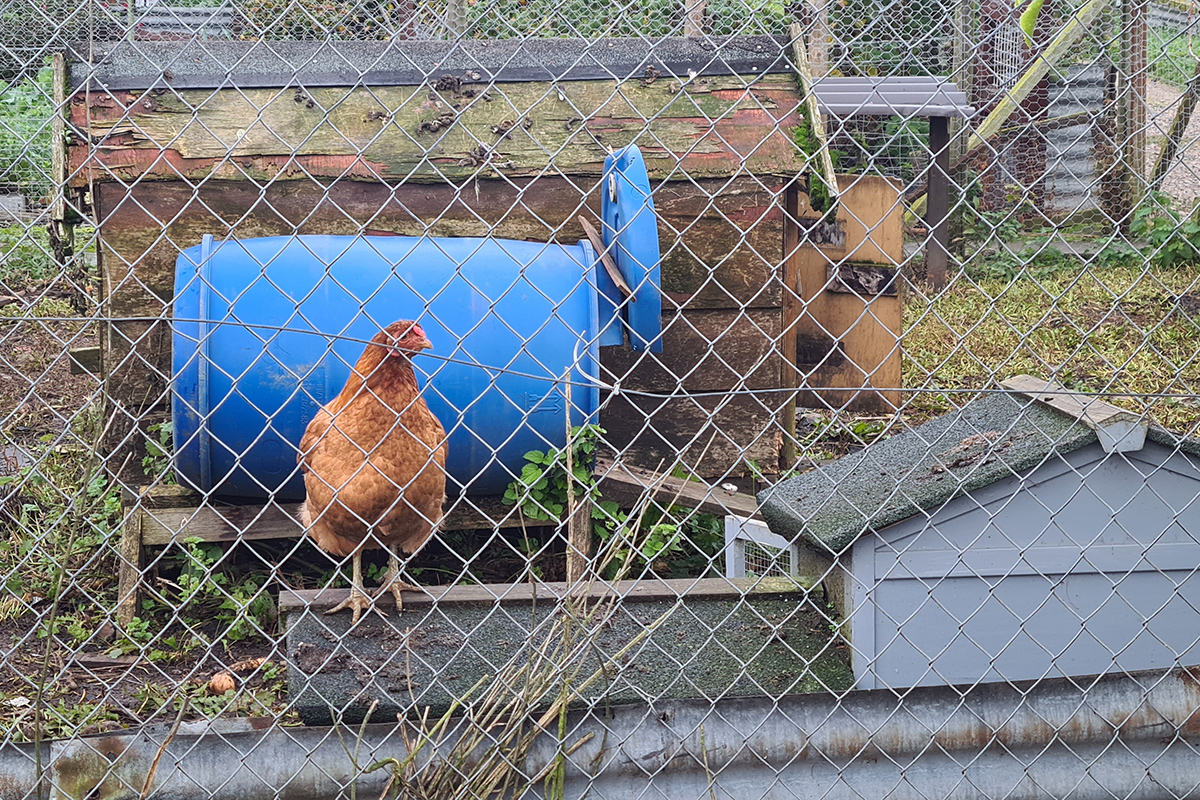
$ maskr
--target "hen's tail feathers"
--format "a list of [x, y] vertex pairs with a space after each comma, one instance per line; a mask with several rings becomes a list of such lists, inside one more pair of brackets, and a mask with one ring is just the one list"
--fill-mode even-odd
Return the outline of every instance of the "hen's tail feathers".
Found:
[[308, 530], [312, 525], [312, 516], [306, 499], [300, 506], [299, 521], [303, 529]]

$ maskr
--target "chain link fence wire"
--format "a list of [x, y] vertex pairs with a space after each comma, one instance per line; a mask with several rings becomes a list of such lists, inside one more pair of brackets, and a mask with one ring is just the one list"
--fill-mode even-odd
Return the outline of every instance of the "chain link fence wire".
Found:
[[390, 0], [15, 0], [0, 10], [0, 780], [9, 798], [520, 797], [1194, 797], [1200, 649], [1199, 253], [1196, 8], [1173, 0], [1007, 2]]

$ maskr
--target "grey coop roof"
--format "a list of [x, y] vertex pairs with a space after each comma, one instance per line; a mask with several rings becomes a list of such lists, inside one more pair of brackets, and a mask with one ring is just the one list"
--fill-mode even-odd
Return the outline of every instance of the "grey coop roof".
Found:
[[[774, 533], [791, 538], [799, 533], [809, 543], [834, 552], [842, 551], [868, 530], [876, 530], [940, 506], [948, 500], [1031, 469], [1055, 455], [1064, 455], [1098, 441], [1097, 433], [1079, 419], [1022, 396], [994, 392], [963, 407], [800, 476], [782, 481], [758, 494], [762, 515]], [[1200, 442], [1151, 426], [1146, 437], [1164, 446], [1200, 456]]]
[[917, 77], [892, 76], [888, 77], [826, 77], [813, 80], [813, 90], [816, 95], [819, 109], [824, 113], [842, 117], [857, 115], [907, 116], [969, 118], [976, 112], [965, 95], [949, 78], [932, 76]]

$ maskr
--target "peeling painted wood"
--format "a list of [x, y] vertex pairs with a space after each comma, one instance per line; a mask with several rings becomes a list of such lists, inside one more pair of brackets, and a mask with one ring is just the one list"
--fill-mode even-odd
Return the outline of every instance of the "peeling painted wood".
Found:
[[201, 90], [100, 93], [72, 98], [71, 123], [92, 138], [93, 146], [77, 139], [70, 150], [73, 181], [82, 186], [91, 166], [96, 180], [302, 179], [308, 176], [395, 183], [462, 181], [477, 175], [523, 177], [541, 174], [550, 160], [571, 175], [600, 175], [607, 150], [637, 141], [652, 179], [682, 174], [697, 178], [742, 174], [792, 176], [803, 167], [804, 158], [785, 131], [796, 123], [797, 92], [794, 80], [786, 75], [703, 77], [681, 88], [669, 81], [512, 83], [440, 93], [427, 86], [354, 88]]

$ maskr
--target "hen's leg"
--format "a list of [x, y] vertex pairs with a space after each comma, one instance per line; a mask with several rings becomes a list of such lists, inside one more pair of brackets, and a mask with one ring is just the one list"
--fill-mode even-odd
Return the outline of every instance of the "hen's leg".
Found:
[[395, 599], [398, 612], [403, 610], [402, 590], [424, 591], [418, 586], [401, 581], [401, 562], [394, 546], [388, 548], [389, 557], [387, 570], [382, 577], [382, 582], [376, 598], [386, 591], [390, 591]]
[[325, 613], [332, 614], [347, 608], [352, 609], [352, 616], [351, 625], [356, 624], [363, 610], [369, 608], [371, 604], [371, 599], [366, 593], [363, 587], [361, 559], [361, 550], [356, 550], [352, 556], [352, 575], [350, 593], [346, 599]]

